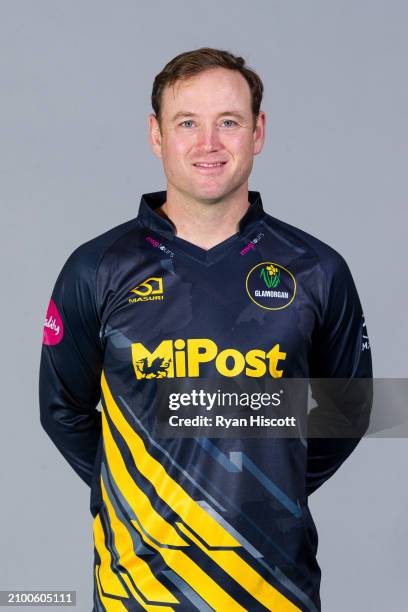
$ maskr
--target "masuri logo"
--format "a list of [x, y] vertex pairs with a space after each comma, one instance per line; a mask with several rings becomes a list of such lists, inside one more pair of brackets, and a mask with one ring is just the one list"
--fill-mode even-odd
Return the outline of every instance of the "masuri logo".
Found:
[[163, 279], [159, 277], [149, 277], [130, 291], [138, 296], [138, 297], [128, 299], [128, 302], [131, 303], [154, 300], [163, 300], [164, 297], [163, 292]]

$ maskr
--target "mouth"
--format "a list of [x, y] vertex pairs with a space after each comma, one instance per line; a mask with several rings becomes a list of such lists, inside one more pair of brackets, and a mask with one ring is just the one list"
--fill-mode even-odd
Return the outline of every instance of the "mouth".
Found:
[[218, 170], [224, 166], [227, 162], [225, 161], [217, 161], [213, 162], [197, 162], [193, 163], [193, 166], [200, 170], [206, 172]]
[[225, 164], [228, 162], [224, 161], [204, 162], [199, 161], [192, 164], [197, 167], [203, 167], [208, 168], [217, 167]]

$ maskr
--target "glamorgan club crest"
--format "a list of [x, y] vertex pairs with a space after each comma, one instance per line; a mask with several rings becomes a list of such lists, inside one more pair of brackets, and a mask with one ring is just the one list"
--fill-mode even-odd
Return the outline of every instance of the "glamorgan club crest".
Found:
[[281, 265], [274, 262], [261, 262], [252, 268], [248, 273], [246, 279], [246, 290], [251, 300], [259, 307], [269, 310], [279, 310], [287, 307], [293, 302], [296, 291], [296, 281], [294, 276], [291, 272]]

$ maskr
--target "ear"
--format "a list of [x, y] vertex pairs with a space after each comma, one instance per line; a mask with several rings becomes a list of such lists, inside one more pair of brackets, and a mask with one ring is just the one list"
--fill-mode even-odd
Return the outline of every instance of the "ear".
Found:
[[161, 142], [161, 136], [160, 127], [157, 119], [155, 115], [151, 113], [148, 118], [148, 124], [149, 136], [150, 144], [154, 154], [158, 157], [162, 159]]
[[254, 141], [254, 155], [260, 153], [263, 147], [265, 139], [265, 135], [266, 117], [265, 112], [260, 111], [258, 115], [257, 121], [255, 129], [253, 133]]

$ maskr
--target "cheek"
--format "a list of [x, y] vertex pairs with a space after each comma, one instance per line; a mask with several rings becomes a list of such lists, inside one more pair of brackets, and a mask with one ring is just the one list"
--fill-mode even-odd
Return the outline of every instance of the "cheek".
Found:
[[251, 138], [248, 138], [248, 134], [244, 134], [230, 134], [228, 138], [224, 139], [224, 143], [227, 148], [238, 157], [243, 158], [251, 154], [253, 150], [253, 142]]
[[172, 139], [167, 139], [165, 145], [164, 142], [162, 148], [163, 156], [162, 161], [164, 170], [166, 175], [174, 180], [180, 180], [183, 175], [190, 173], [187, 167], [188, 163], [188, 155], [191, 148], [191, 143], [185, 141], [189, 139], [171, 138]]
[[163, 147], [164, 154], [167, 160], [167, 163], [171, 165], [177, 158], [177, 164], [180, 158], [184, 157], [191, 147], [193, 143], [193, 139], [184, 137], [184, 138], [177, 137], [173, 137], [166, 139]]

